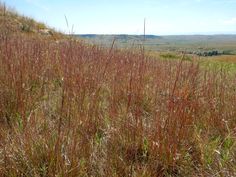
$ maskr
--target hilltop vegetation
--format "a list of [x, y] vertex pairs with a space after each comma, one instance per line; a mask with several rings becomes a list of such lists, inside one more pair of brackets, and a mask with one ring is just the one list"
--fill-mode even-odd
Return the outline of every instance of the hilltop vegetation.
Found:
[[28, 17], [22, 16], [12, 9], [7, 7], [3, 4], [2, 5], [0, 1], [0, 23], [1, 27], [0, 32], [7, 35], [24, 35], [41, 36], [41, 37], [45, 36], [48, 38], [50, 37], [54, 39], [59, 39], [64, 36], [60, 33], [52, 29], [47, 27], [44, 23], [37, 22], [33, 19]]
[[[90, 45], [66, 36], [61, 40], [56, 40], [50, 35], [43, 35], [33, 30], [29, 33], [13, 25], [5, 25], [5, 13], [1, 7], [0, 38], [0, 170], [0, 176], [64, 176], [68, 177], [83, 176], [137, 176], [151, 177], [156, 176], [236, 176], [236, 102], [235, 73], [229, 71], [223, 67], [216, 68], [200, 67], [198, 60], [194, 58], [187, 60], [185, 55], [180, 56], [174, 60], [161, 60], [155, 56], [147, 55], [143, 46], [127, 50], [122, 50], [115, 48], [114, 42], [108, 49], [98, 45]], [[8, 21], [12, 21], [15, 17], [8, 15]], [[176, 57], [167, 54], [162, 57]]]

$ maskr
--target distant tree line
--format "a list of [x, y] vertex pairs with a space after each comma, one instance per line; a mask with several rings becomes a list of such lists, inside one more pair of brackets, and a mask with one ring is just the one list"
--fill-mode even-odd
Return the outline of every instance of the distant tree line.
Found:
[[226, 55], [232, 55], [231, 51], [224, 51], [212, 50], [210, 51], [198, 51], [190, 52], [190, 54], [194, 54], [200, 56], [211, 56]]

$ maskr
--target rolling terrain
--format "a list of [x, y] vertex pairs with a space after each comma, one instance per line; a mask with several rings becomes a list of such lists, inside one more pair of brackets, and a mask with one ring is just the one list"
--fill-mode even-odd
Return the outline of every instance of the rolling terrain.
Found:
[[100, 44], [106, 46], [110, 46], [114, 38], [115, 39], [118, 47], [128, 47], [134, 45], [138, 45], [143, 44], [148, 50], [157, 51], [184, 51], [188, 53], [199, 52], [209, 51], [216, 50], [220, 52], [224, 52], [227, 54], [236, 54], [236, 35], [180, 35], [164, 36], [146, 35], [144, 43], [144, 35], [107, 35], [85, 34], [83, 35], [75, 35], [82, 38], [86, 41], [91, 43]]

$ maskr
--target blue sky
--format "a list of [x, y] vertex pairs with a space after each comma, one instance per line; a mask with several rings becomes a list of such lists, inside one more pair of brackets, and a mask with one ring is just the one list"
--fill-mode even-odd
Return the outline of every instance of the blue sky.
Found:
[[[143, 22], [146, 17], [146, 33], [149, 34], [163, 35], [182, 34], [201, 34], [236, 33], [236, 0], [1, 0], [21, 14], [32, 17], [54, 28], [63, 32], [70, 32], [73, 25], [74, 27], [73, 33], [84, 34], [138, 34], [143, 34]], [[69, 24], [69, 30], [66, 24], [65, 16], [67, 17]]]

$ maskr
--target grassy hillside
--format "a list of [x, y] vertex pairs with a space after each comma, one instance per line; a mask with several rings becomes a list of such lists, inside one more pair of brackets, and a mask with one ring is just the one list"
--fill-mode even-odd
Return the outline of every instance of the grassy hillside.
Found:
[[61, 33], [57, 32], [51, 28], [47, 27], [44, 23], [37, 22], [33, 19], [28, 17], [22, 16], [12, 9], [6, 6], [0, 2], [0, 23], [1, 27], [0, 31], [2, 34], [11, 35], [30, 35], [34, 36], [45, 37], [55, 39], [59, 39], [64, 36]]
[[236, 101], [235, 74], [222, 67], [214, 68], [200, 67], [197, 59], [186, 60], [186, 56], [181, 56], [174, 60], [160, 60], [156, 57], [149, 56], [141, 45], [139, 49], [120, 50], [111, 45], [108, 49], [97, 45], [89, 45], [71, 38], [56, 41], [37, 32], [26, 33], [18, 28], [0, 25], [0, 161], [0, 176], [42, 176], [46, 177], [63, 176], [67, 177], [84, 176], [130, 176], [134, 177], [169, 176], [236, 176]]

